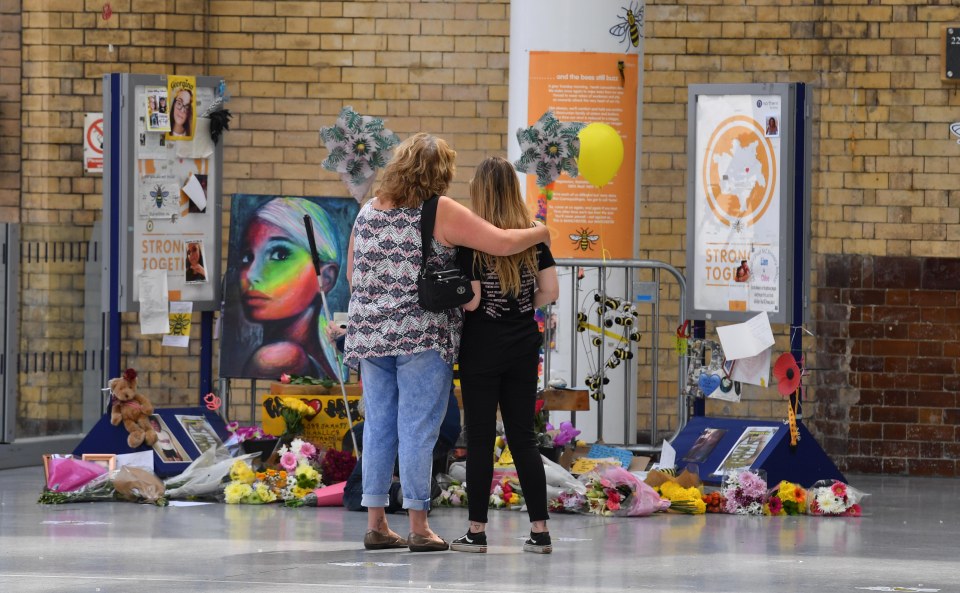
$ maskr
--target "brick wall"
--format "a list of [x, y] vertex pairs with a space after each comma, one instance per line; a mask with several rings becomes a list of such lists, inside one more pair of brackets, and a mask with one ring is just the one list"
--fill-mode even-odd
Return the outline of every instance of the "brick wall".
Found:
[[[0, 59], [0, 92], [4, 101], [0, 118], [4, 131], [0, 167], [0, 217], [7, 199], [13, 208], [7, 214], [37, 228], [41, 236], [61, 226], [87, 228], [101, 216], [101, 177], [84, 174], [81, 167], [83, 113], [101, 111], [102, 75], [110, 72], [195, 74], [225, 77], [232, 98], [228, 106], [235, 117], [225, 138], [223, 196], [238, 193], [337, 196], [349, 195], [337, 175], [320, 169], [325, 152], [317, 130], [332, 123], [343, 106], [350, 105], [363, 114], [385, 117], [388, 126], [402, 137], [421, 130], [444, 136], [458, 152], [458, 174], [452, 194], [464, 199], [472, 168], [484, 157], [505, 151], [509, 14], [507, 1], [462, 2], [182, 0], [111, 0], [112, 17], [102, 18], [102, 0], [35, 0], [19, 2], [0, 1], [4, 30]], [[162, 406], [195, 403], [198, 386], [199, 315], [195, 315], [190, 351], [161, 347], [156, 337], [142, 338], [136, 314], [124, 314], [122, 332], [122, 365], [139, 369], [144, 392]], [[53, 337], [79, 332], [64, 328], [64, 320], [55, 314], [55, 293], [38, 289], [24, 306], [22, 318], [29, 321], [29, 337], [25, 334], [20, 347], [34, 351], [80, 348], [79, 341], [67, 346]], [[24, 414], [75, 415], [55, 405], [52, 378], [28, 372], [20, 379]], [[235, 381], [232, 400], [240, 418], [248, 414], [249, 386]], [[23, 49], [5, 33], [12, 17], [23, 5]], [[6, 105], [6, 96], [23, 89], [23, 116]], [[7, 175], [8, 153], [23, 161], [22, 173]], [[6, 135], [8, 127], [25, 130], [23, 140]], [[78, 404], [81, 398], [78, 388], [66, 398]], [[45, 285], [38, 270], [35, 286]]]
[[833, 452], [837, 461], [851, 471], [877, 472], [896, 474], [956, 476], [960, 467], [960, 381], [958, 377], [960, 350], [960, 299], [960, 259], [840, 255], [824, 256], [824, 280], [819, 291], [818, 366], [829, 370], [814, 373], [818, 414], [817, 425], [827, 449]]
[[19, 2], [10, 0], [0, 0], [0, 222], [17, 222], [19, 218], [20, 190], [20, 136], [21, 102], [20, 82], [21, 76], [21, 48], [20, 41], [21, 19]]
[[[814, 141], [812, 227], [814, 321], [809, 325], [819, 338], [803, 340], [813, 372], [806, 410], [808, 424], [842, 468], [869, 472], [957, 475], [957, 384], [954, 375], [956, 335], [944, 317], [955, 311], [956, 285], [932, 284], [919, 270], [932, 270], [960, 254], [960, 194], [955, 190], [959, 148], [947, 129], [959, 117], [957, 86], [939, 81], [940, 26], [960, 22], [960, 9], [955, 2], [898, 0], [884, 3], [838, 0], [830, 3], [765, 0], [747, 3], [729, 0], [707, 3], [692, 1], [669, 2], [654, 0], [646, 5], [643, 184], [641, 215], [650, 226], [643, 256], [684, 266], [684, 233], [687, 84], [804, 81], [814, 88]], [[915, 271], [882, 288], [845, 278], [836, 268], [859, 270], [883, 270], [890, 262]], [[761, 417], [764, 403], [774, 419], [785, 415], [777, 398], [755, 391], [744, 406], [713, 406], [738, 416]], [[874, 315], [880, 319], [899, 314], [917, 317], [886, 324], [856, 317]], [[779, 329], [777, 351], [788, 349], [784, 327]]]
[[[79, 171], [82, 112], [99, 110], [103, 72], [219, 74], [229, 80], [234, 121], [225, 141], [224, 193], [286, 193], [296, 195], [346, 195], [336, 176], [319, 168], [324, 152], [317, 133], [348, 103], [362, 113], [383, 116], [400, 136], [424, 129], [447, 137], [460, 154], [460, 172], [452, 194], [464, 198], [472, 167], [487, 153], [503, 152], [509, 138], [506, 123], [509, 5], [506, 1], [467, 2], [200, 0], [112, 0], [113, 18], [101, 19], [102, 0], [0, 0], [4, 36], [0, 42], [0, 127], [0, 215], [30, 223], [87, 227], [100, 216], [100, 181]], [[646, 7], [641, 223], [643, 257], [685, 266], [686, 87], [692, 83], [805, 81], [814, 87], [813, 286], [830, 288], [822, 281], [829, 256], [914, 258], [921, 265], [960, 254], [960, 197], [954, 189], [958, 147], [947, 128], [957, 117], [957, 90], [939, 80], [939, 26], [960, 21], [960, 8], [948, 0], [834, 1], [827, 5], [811, 1], [651, 0]], [[144, 385], [161, 404], [193, 401], [198, 378], [192, 357], [138, 336], [136, 316], [124, 316], [124, 364], [146, 370]], [[810, 425], [840, 462], [865, 471], [846, 456], [842, 416], [853, 418], [860, 387], [832, 375], [811, 389], [811, 401], [834, 402], [835, 409], [809, 404]], [[712, 411], [752, 417], [782, 418], [785, 410], [773, 393], [758, 389], [747, 392], [744, 403]], [[854, 347], [849, 336], [805, 341], [812, 360], [842, 344]], [[10, 45], [7, 26], [16, 26], [22, 5], [23, 55]], [[813, 331], [826, 322], [828, 301], [817, 292]], [[921, 467], [891, 462], [888, 471], [921, 472]], [[778, 351], [787, 348], [785, 331], [777, 327]], [[21, 91], [22, 113], [6, 101]], [[918, 459], [934, 453], [918, 441]], [[894, 368], [887, 372], [894, 380], [905, 372]], [[7, 135], [23, 129], [22, 142]], [[56, 331], [52, 319], [40, 333]]]

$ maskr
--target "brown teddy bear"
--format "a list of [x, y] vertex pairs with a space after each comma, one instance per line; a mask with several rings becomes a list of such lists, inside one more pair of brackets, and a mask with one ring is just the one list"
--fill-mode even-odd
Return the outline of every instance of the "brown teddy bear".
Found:
[[157, 440], [158, 436], [150, 422], [149, 416], [154, 412], [154, 408], [150, 401], [143, 395], [137, 392], [137, 372], [129, 367], [120, 378], [111, 379], [108, 384], [112, 396], [111, 417], [111, 424], [117, 426], [122, 421], [129, 434], [127, 439], [128, 445], [132, 448], [136, 448], [145, 442], [148, 446], [152, 446]]

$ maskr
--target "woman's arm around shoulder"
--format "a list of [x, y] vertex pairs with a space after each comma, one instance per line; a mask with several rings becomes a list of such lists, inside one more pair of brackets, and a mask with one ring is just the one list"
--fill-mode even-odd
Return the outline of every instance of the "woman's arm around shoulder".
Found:
[[540, 270], [537, 275], [537, 288], [534, 294], [534, 307], [538, 308], [546, 304], [555, 302], [559, 296], [559, 284], [556, 265]]
[[539, 225], [526, 229], [501, 229], [487, 222], [467, 208], [449, 197], [440, 196], [434, 232], [434, 236], [444, 244], [465, 246], [497, 256], [504, 256], [518, 253], [539, 243], [549, 241], [549, 231], [545, 226]]

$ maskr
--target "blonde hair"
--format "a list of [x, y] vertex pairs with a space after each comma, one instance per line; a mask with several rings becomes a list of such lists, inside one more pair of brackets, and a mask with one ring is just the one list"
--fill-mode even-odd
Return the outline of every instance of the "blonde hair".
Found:
[[[529, 228], [532, 224], [531, 214], [521, 196], [518, 178], [512, 164], [502, 157], [490, 157], [479, 164], [470, 185], [471, 204], [474, 210], [481, 218], [502, 229], [518, 229]], [[506, 296], [518, 297], [520, 292], [523, 268], [535, 273], [537, 269], [537, 249], [535, 245], [520, 253], [508, 256], [493, 256], [484, 252], [475, 251], [473, 260], [482, 266], [495, 272], [499, 279], [501, 292]]]
[[454, 178], [456, 153], [444, 140], [425, 133], [418, 133], [402, 142], [394, 151], [394, 156], [386, 168], [377, 194], [379, 198], [389, 201], [395, 207], [415, 208], [434, 195], [443, 195]]

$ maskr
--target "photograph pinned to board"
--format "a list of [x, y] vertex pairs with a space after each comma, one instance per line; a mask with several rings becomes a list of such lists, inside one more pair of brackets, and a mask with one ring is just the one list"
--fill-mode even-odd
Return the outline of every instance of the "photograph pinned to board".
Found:
[[145, 90], [146, 124], [146, 130], [149, 132], [170, 132], [170, 123], [167, 99], [167, 87], [147, 86]]
[[193, 302], [175, 301], [170, 303], [169, 324], [169, 333], [162, 338], [162, 346], [187, 348], [189, 345]]
[[207, 175], [191, 173], [182, 189], [183, 193], [189, 198], [189, 213], [201, 213], [205, 212], [207, 203], [206, 193], [207, 183]]
[[722, 475], [729, 471], [745, 469], [749, 469], [756, 461], [761, 453], [779, 429], [775, 426], [758, 426], [756, 427], [746, 427], [740, 437], [714, 472], [713, 475]]
[[201, 284], [207, 282], [207, 275], [205, 265], [206, 260], [202, 240], [191, 240], [186, 242], [185, 265], [185, 284]]
[[166, 136], [168, 141], [188, 141], [193, 140], [196, 122], [196, 78], [191, 76], [168, 76], [168, 95], [170, 103], [170, 129]]
[[137, 158], [142, 159], [167, 159], [171, 153], [170, 148], [166, 143], [164, 134], [160, 133], [153, 133], [146, 131], [144, 117], [139, 117], [139, 133], [137, 154]]
[[190, 462], [192, 459], [174, 435], [160, 415], [154, 414], [149, 417], [150, 423], [156, 433], [158, 438], [153, 446], [153, 449], [163, 463], [171, 463]]
[[706, 460], [713, 451], [726, 433], [726, 429], [709, 428], [705, 428], [691, 447], [681, 460], [692, 463], [701, 463]]
[[192, 415], [175, 415], [178, 421], [201, 454], [211, 448], [215, 448], [223, 444], [221, 440], [205, 417]]
[[140, 182], [139, 207], [140, 218], [172, 218], [179, 214], [179, 208], [180, 185], [173, 174], [166, 173], [148, 173], [142, 175]]
[[140, 309], [139, 313], [141, 334], [169, 334], [170, 328], [168, 309], [168, 283], [166, 270], [146, 270], [141, 272], [138, 278], [139, 299]]

